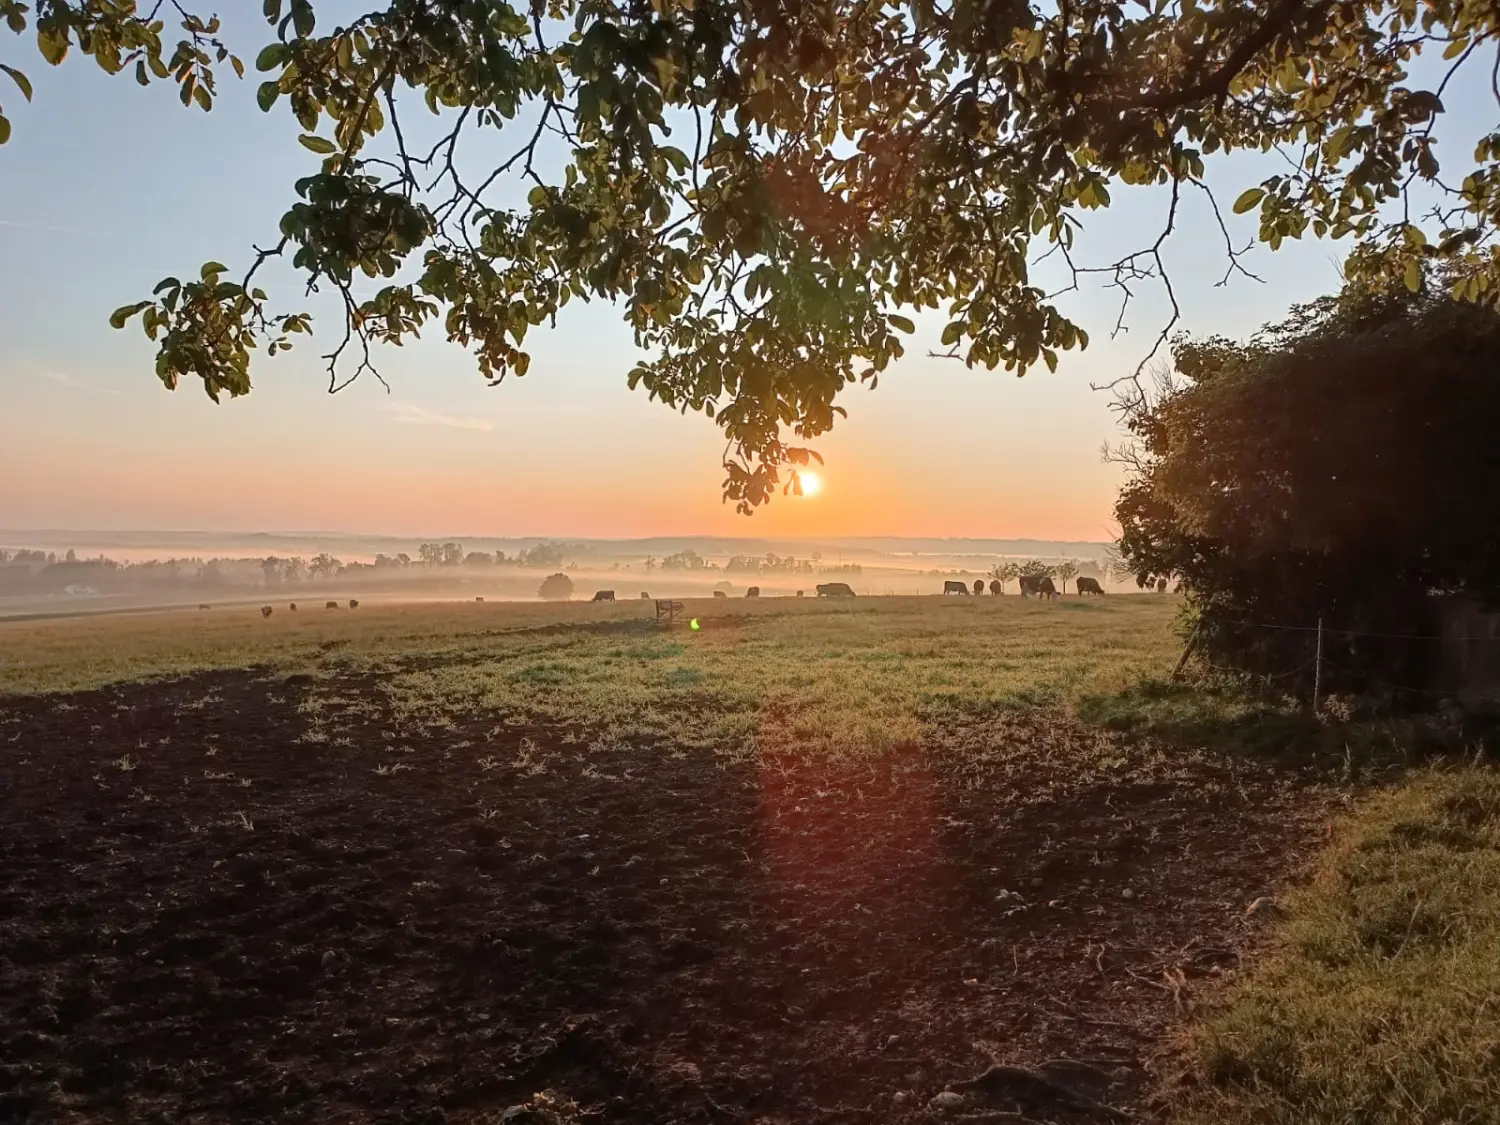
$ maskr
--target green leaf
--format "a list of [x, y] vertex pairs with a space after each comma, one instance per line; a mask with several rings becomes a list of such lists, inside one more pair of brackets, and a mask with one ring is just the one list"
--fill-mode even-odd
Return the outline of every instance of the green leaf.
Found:
[[263, 48], [257, 56], [255, 63], [256, 69], [261, 72], [267, 72], [276, 68], [286, 56], [286, 47], [279, 43], [272, 43]]
[[299, 142], [306, 148], [315, 153], [323, 155], [331, 154], [337, 151], [335, 146], [330, 140], [309, 134], [299, 135]]
[[136, 66], [136, 80], [140, 86], [145, 86], [149, 85], [150, 79], [148, 70], [144, 60], [138, 60]]
[[527, 199], [528, 204], [535, 208], [546, 206], [549, 201], [549, 195], [546, 188], [540, 185], [535, 185], [528, 194]]
[[271, 23], [275, 23], [279, 21], [281, 17], [281, 0], [264, 0], [263, 9], [263, 14], [266, 20]]
[[38, 35], [38, 48], [44, 59], [51, 65], [56, 66], [60, 64], [66, 56], [69, 45], [66, 33], [55, 33], [51, 31], [41, 31]]
[[949, 323], [945, 328], [942, 334], [941, 343], [946, 346], [955, 344], [959, 339], [963, 330], [963, 322], [955, 321]]
[[905, 316], [896, 314], [889, 314], [886, 318], [889, 323], [894, 327], [908, 334], [915, 333], [915, 324], [911, 319]]
[[262, 112], [268, 112], [272, 107], [280, 95], [280, 86], [278, 81], [267, 81], [260, 85], [257, 92], [257, 102]]
[[1414, 293], [1420, 290], [1422, 279], [1420, 263], [1413, 257], [1407, 261], [1404, 276], [1404, 281], [1407, 288]]
[[123, 329], [127, 321], [141, 311], [152, 304], [148, 301], [141, 301], [115, 309], [109, 319], [110, 326], [115, 329]]
[[22, 72], [4, 64], [0, 64], [0, 70], [9, 75], [20, 90], [27, 101], [31, 102], [33, 95], [33, 89], [29, 80]]
[[315, 18], [313, 9], [309, 0], [291, 0], [291, 14], [296, 34], [303, 39], [312, 35], [315, 25]]
[[228, 267], [216, 261], [209, 261], [202, 266], [200, 272], [200, 278], [205, 281], [216, 275], [228, 272]]
[[2, 114], [0, 114], [0, 146], [8, 141], [11, 135], [11, 125], [7, 118]]
[[1233, 205], [1233, 213], [1238, 214], [1243, 214], [1254, 208], [1264, 198], [1266, 193], [1264, 189], [1259, 187], [1255, 187], [1246, 190], [1236, 200]]

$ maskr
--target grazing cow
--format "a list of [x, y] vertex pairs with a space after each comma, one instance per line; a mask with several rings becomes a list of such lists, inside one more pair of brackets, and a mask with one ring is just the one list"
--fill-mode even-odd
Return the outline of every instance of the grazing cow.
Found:
[[974, 588], [973, 592], [975, 596], [980, 596], [984, 593], [985, 587], [982, 580], [976, 580], [974, 584]]
[[643, 600], [649, 600], [650, 596], [648, 592], [642, 591], [640, 594], [640, 598]]
[[1055, 598], [1057, 594], [1055, 584], [1050, 576], [1023, 575], [1018, 578], [1023, 598], [1035, 594], [1039, 597]]
[[757, 586], [753, 586], [748, 588], [745, 596], [748, 598], [760, 598], [760, 588]]
[[1168, 586], [1168, 579], [1164, 577], [1157, 580], [1157, 593], [1166, 593]]
[[479, 596], [475, 599], [477, 603], [482, 603], [486, 600], [481, 596]]
[[358, 608], [359, 604], [358, 600], [354, 599], [350, 599], [348, 603], [350, 609], [353, 610]]
[[727, 592], [720, 590], [713, 590], [713, 597], [718, 598], [727, 598]]
[[818, 597], [852, 597], [856, 594], [847, 583], [839, 582], [831, 582], [833, 583], [818, 584], [815, 589]]
[[325, 603], [325, 610], [335, 610], [339, 607], [339, 603], [335, 601], [329, 601]]
[[1001, 596], [1003, 592], [1003, 584], [998, 580], [992, 580], [989, 585], [989, 591], [992, 596]]
[[1088, 576], [1079, 576], [1076, 580], [1076, 590], [1079, 595], [1091, 594], [1103, 596], [1105, 592], [1098, 580]]
[[951, 594], [968, 596], [969, 592], [967, 584], [962, 581], [950, 581], [945, 581], [943, 593], [946, 596]]
[[615, 601], [615, 590], [599, 590], [593, 595], [592, 602], [611, 602]]
[[262, 606], [261, 611], [263, 618], [267, 618], [272, 615], [274, 609], [270, 606]]
[[205, 611], [211, 608], [209, 604], [200, 604], [197, 608], [201, 611]]
[[1173, 589], [1173, 594], [1178, 594], [1182, 593], [1184, 586], [1183, 581], [1179, 580], [1175, 585]]
[[795, 596], [799, 598], [804, 597], [805, 592], [802, 590], [797, 590]]

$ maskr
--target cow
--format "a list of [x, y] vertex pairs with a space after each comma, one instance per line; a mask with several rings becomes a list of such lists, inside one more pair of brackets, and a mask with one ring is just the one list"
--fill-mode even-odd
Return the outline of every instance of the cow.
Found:
[[479, 596], [475, 599], [477, 603], [483, 603], [485, 600], [483, 596]]
[[951, 594], [968, 596], [969, 592], [966, 582], [949, 580], [945, 581], [943, 593], [946, 596]]
[[205, 611], [211, 608], [209, 604], [199, 604], [198, 609], [201, 611]]
[[1157, 580], [1156, 589], [1159, 594], [1164, 594], [1167, 590], [1168, 586], [1168, 582], [1167, 578], [1163, 577]]
[[615, 601], [615, 590], [599, 590], [593, 595], [592, 602], [611, 602]]
[[348, 605], [351, 610], [358, 608], [359, 604], [358, 600], [354, 599], [349, 599]]
[[720, 590], [713, 590], [713, 598], [727, 598], [727, 592]]
[[297, 611], [297, 607], [296, 603], [289, 603], [289, 610], [293, 612]]
[[839, 582], [817, 584], [816, 589], [817, 597], [852, 597], [856, 594], [847, 583]]
[[640, 598], [643, 600], [649, 600], [650, 596], [648, 592], [642, 591], [640, 594]]
[[760, 588], [757, 586], [752, 586], [748, 588], [745, 596], [748, 598], [760, 598]]
[[1044, 575], [1021, 575], [1018, 579], [1023, 597], [1027, 597], [1033, 594], [1042, 597], [1056, 598], [1057, 594], [1056, 588], [1051, 577]]
[[263, 618], [267, 618], [272, 615], [274, 609], [270, 606], [262, 606], [261, 611]]
[[804, 597], [806, 593], [802, 590], [797, 590], [795, 596], [799, 598]]
[[338, 601], [327, 601], [325, 604], [325, 610], [335, 610], [340, 607]]
[[980, 596], [984, 593], [985, 587], [982, 580], [976, 580], [974, 584], [974, 588], [973, 592], [975, 596]]
[[1001, 596], [1003, 593], [1003, 584], [998, 580], [992, 580], [989, 585], [989, 591], [992, 596]]
[[1079, 576], [1076, 580], [1076, 590], [1079, 596], [1089, 594], [1103, 596], [1105, 592], [1098, 580], [1088, 576]]

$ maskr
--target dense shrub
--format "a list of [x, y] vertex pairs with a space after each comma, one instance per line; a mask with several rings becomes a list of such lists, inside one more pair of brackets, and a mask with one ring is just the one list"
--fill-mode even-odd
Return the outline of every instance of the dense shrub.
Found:
[[1244, 346], [1220, 339], [1178, 342], [1173, 352], [1179, 381], [1131, 413], [1134, 471], [1117, 501], [1122, 554], [1143, 585], [1161, 575], [1181, 577], [1200, 633], [1200, 652], [1214, 665], [1275, 677], [1286, 686], [1306, 691], [1312, 675], [1313, 627], [1320, 617], [1326, 622], [1324, 680], [1334, 690], [1365, 691], [1382, 685], [1421, 689], [1429, 684], [1438, 647], [1433, 641], [1433, 593], [1463, 594], [1488, 602], [1500, 594], [1500, 537], [1495, 531], [1500, 466], [1500, 314], [1426, 292], [1328, 300], [1303, 307]]

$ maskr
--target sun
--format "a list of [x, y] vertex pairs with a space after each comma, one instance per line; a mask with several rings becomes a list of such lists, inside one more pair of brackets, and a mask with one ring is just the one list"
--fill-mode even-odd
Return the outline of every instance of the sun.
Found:
[[807, 497], [817, 496], [822, 490], [823, 484], [821, 477], [816, 472], [804, 471], [799, 474], [802, 496]]

